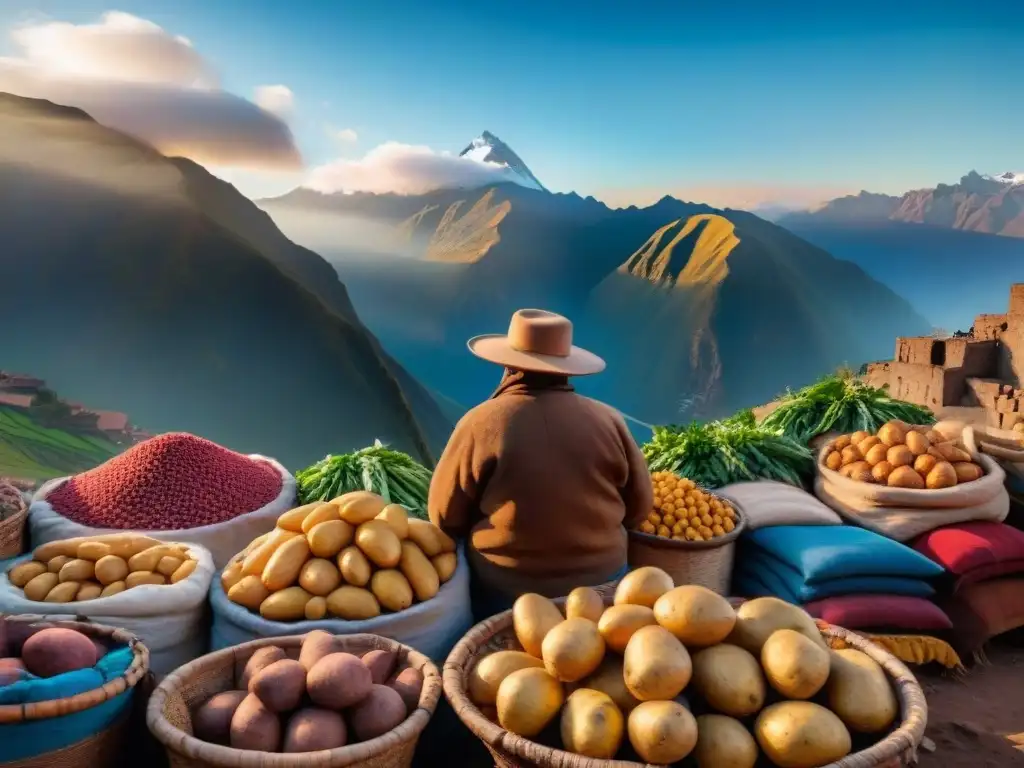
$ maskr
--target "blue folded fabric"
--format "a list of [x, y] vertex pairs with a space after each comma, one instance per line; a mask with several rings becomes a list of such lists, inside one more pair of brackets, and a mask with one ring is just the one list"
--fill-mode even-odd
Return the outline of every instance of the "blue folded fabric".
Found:
[[935, 589], [925, 580], [898, 576], [853, 576], [824, 580], [814, 584], [807, 583], [799, 572], [788, 564], [775, 558], [768, 553], [753, 547], [744, 547], [740, 553], [734, 579], [734, 592], [743, 596], [756, 596], [773, 595], [790, 602], [801, 603], [824, 598], [852, 594], [887, 594], [926, 597], [932, 597]]
[[[109, 727], [126, 713], [132, 698], [132, 689], [85, 711], [59, 717], [21, 722], [2, 726], [0, 734], [0, 764], [29, 758], [63, 748], [83, 740]], [[112, 650], [92, 668], [65, 673], [51, 678], [40, 678], [32, 676], [7, 686], [0, 687], [0, 704], [24, 704], [69, 697], [97, 688], [123, 674], [131, 663], [133, 655], [128, 647]]]
[[775, 526], [756, 530], [744, 535], [744, 544], [765, 551], [775, 559], [787, 564], [796, 570], [807, 584], [849, 577], [881, 576], [920, 579], [934, 578], [943, 574], [942, 567], [909, 547], [871, 531], [853, 526]]

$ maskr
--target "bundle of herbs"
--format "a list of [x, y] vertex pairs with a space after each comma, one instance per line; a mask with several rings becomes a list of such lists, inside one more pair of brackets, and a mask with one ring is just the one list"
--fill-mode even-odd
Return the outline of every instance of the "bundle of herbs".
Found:
[[813, 470], [812, 455], [807, 446], [775, 430], [756, 424], [753, 414], [749, 409], [725, 420], [655, 428], [652, 440], [643, 446], [644, 455], [651, 471], [669, 471], [689, 479], [706, 488], [718, 488], [732, 483], [762, 479], [774, 480], [800, 486]]
[[351, 491], [364, 490], [379, 494], [390, 503], [402, 504], [413, 516], [423, 519], [427, 518], [426, 506], [432, 472], [403, 452], [389, 449], [378, 440], [371, 446], [352, 453], [329, 456], [296, 474], [300, 503], [305, 504], [317, 501], [326, 501]]
[[762, 420], [761, 427], [780, 431], [787, 436], [804, 443], [819, 435], [830, 432], [849, 433], [861, 430], [874, 435], [885, 423], [897, 419], [916, 426], [935, 423], [934, 414], [927, 408], [890, 397], [885, 389], [875, 388], [860, 380], [850, 372], [840, 372], [794, 392], [788, 392], [781, 398], [778, 407]]

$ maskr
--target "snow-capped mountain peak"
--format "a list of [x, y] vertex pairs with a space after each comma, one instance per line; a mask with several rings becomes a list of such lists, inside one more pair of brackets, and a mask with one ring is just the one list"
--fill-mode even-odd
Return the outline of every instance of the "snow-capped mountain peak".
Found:
[[510, 147], [493, 134], [485, 130], [481, 135], [473, 140], [459, 155], [475, 161], [493, 163], [505, 166], [510, 171], [510, 180], [523, 186], [543, 191], [547, 191], [525, 163]]
[[985, 178], [1010, 185], [1024, 185], [1024, 173], [1008, 171], [998, 175], [989, 175]]

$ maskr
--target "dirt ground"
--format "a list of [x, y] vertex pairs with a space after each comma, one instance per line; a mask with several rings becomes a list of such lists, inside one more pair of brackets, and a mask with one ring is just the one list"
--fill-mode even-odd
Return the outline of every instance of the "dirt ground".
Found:
[[991, 646], [988, 650], [986, 662], [973, 665], [961, 676], [936, 673], [920, 673], [918, 678], [926, 695], [929, 708], [927, 736], [935, 745], [935, 752], [919, 751], [919, 768], [995, 768], [1024, 766], [1024, 644], [1018, 640]]

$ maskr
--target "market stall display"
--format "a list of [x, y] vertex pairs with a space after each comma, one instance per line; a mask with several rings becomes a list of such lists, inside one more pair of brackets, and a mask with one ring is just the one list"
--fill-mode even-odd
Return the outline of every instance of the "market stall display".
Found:
[[204, 610], [214, 571], [211, 555], [200, 546], [160, 541], [130, 533], [91, 536], [43, 544], [25, 557], [16, 559], [0, 577], [0, 613], [79, 617], [125, 629], [146, 644], [154, 673], [163, 674], [202, 653], [205, 648]]
[[214, 652], [183, 667], [164, 680], [151, 697], [146, 720], [153, 735], [165, 746], [171, 768], [195, 768], [261, 765], [267, 753], [277, 753], [274, 766], [339, 766], [393, 768], [409, 766], [420, 734], [430, 720], [442, 692], [439, 670], [423, 655], [388, 638], [369, 635], [334, 636], [322, 631], [303, 635], [260, 640]]
[[[773, 598], [748, 601], [735, 610], [726, 599], [696, 585], [674, 587], [667, 574], [630, 574], [596, 623], [580, 616], [564, 617], [558, 604], [536, 595], [523, 595], [512, 610], [477, 625], [455, 648], [444, 668], [445, 691], [460, 718], [483, 741], [500, 765], [528, 766], [572, 764], [621, 768], [643, 764], [672, 764], [692, 756], [700, 768], [724, 765], [749, 768], [761, 763], [798, 768], [811, 768], [849, 759], [868, 767], [912, 755], [924, 732], [926, 711], [922, 692], [906, 668], [882, 650], [840, 629], [820, 630], [811, 617], [797, 607]], [[824, 639], [835, 635], [855, 649], [832, 652]]]
[[815, 383], [794, 392], [787, 392], [778, 402], [777, 406], [760, 424], [767, 429], [779, 430], [784, 434], [804, 444], [817, 436], [832, 432], [848, 433], [863, 431], [874, 434], [885, 423], [896, 420], [914, 424], [930, 424], [936, 420], [930, 410], [915, 404], [891, 398], [885, 390], [868, 385], [850, 372], [827, 376]]
[[349, 492], [361, 490], [375, 493], [389, 502], [400, 504], [416, 517], [425, 520], [431, 472], [405, 453], [387, 448], [378, 439], [374, 445], [349, 454], [332, 455], [297, 473], [299, 499], [302, 504], [332, 499]]
[[842, 595], [879, 593], [929, 598], [935, 591], [931, 581], [943, 575], [942, 568], [909, 547], [863, 528], [848, 526], [778, 526], [750, 532], [741, 539], [734, 578], [736, 593], [743, 596], [774, 596], [798, 604]]
[[761, 479], [777, 480], [799, 486], [814, 468], [810, 451], [806, 446], [774, 430], [755, 424], [753, 414], [747, 411], [725, 420], [683, 426], [654, 427], [652, 439], [642, 447], [650, 471], [668, 471], [687, 478], [704, 488], [714, 489], [733, 483]]
[[295, 504], [295, 479], [275, 460], [260, 456], [240, 454], [188, 433], [169, 433], [143, 441], [88, 472], [46, 483], [34, 496], [28, 515], [32, 546], [93, 534], [127, 530], [140, 532], [157, 539], [198, 544], [211, 552], [218, 568], [256, 536], [266, 531], [280, 514]]
[[27, 506], [21, 491], [12, 484], [0, 479], [0, 560], [16, 557], [22, 553], [24, 545], [24, 534]]
[[655, 507], [638, 529], [628, 531], [628, 561], [632, 567], [655, 566], [665, 570], [678, 583], [701, 584], [721, 594], [728, 594], [732, 572], [735, 542], [745, 527], [742, 511], [737, 510], [735, 504], [699, 487], [691, 480], [666, 471], [654, 471], [652, 477]]
[[815, 482], [815, 495], [845, 519], [904, 543], [938, 527], [975, 520], [1003, 521], [1009, 512], [1009, 497], [1004, 484], [1005, 472], [990, 456], [965, 451], [959, 429], [951, 430], [941, 423], [933, 427], [889, 421], [874, 436], [864, 432], [839, 436], [829, 441], [820, 451]]
[[97, 624], [43, 621], [40, 616], [9, 616], [0, 618], [0, 763], [29, 767], [58, 765], [79, 768], [111, 764], [119, 757], [126, 737], [126, 723], [133, 701], [134, 688], [148, 673], [148, 650], [129, 632]]
[[313, 502], [282, 513], [272, 531], [254, 540], [223, 569], [210, 597], [214, 608], [213, 647], [224, 647], [258, 637], [301, 632], [320, 627], [341, 633], [377, 632], [399, 639], [430, 655], [444, 655], [471, 622], [468, 591], [468, 571], [453, 541], [432, 523], [410, 517], [402, 505], [392, 504], [370, 491], [352, 491], [325, 503]]

